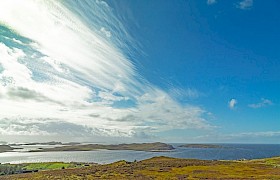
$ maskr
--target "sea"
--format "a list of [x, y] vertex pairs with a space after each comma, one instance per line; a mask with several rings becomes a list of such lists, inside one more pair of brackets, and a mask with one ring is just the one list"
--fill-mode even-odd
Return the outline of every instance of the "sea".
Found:
[[276, 156], [280, 156], [280, 144], [219, 144], [223, 148], [191, 148], [177, 147], [182, 144], [172, 144], [176, 149], [168, 152], [148, 152], [142, 151], [120, 150], [105, 150], [83, 151], [54, 152], [28, 152], [29, 150], [34, 149], [50, 147], [50, 148], [55, 146], [31, 145], [19, 146], [23, 149], [10, 152], [0, 153], [0, 163], [11, 163], [15, 164], [22, 163], [45, 162], [87, 162], [92, 163], [105, 164], [115, 162], [120, 160], [133, 161], [138, 161], [158, 156], [164, 156], [178, 158], [194, 159], [211, 160], [229, 160], [252, 159], [267, 158]]

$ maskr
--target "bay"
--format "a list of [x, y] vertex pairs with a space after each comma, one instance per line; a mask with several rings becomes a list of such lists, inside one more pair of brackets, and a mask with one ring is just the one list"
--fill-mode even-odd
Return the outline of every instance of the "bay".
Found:
[[[92, 162], [101, 164], [110, 163], [121, 160], [132, 161], [137, 160], [137, 161], [157, 156], [165, 156], [179, 158], [204, 159], [202, 160], [230, 160], [247, 159], [251, 159], [266, 158], [276, 156], [280, 156], [280, 144], [218, 144], [223, 146], [220, 148], [189, 148], [177, 147], [182, 144], [172, 144], [176, 149], [172, 151], [168, 152], [149, 152], [141, 151], [119, 150], [106, 150], [84, 151], [76, 151], [54, 152], [28, 152], [24, 150], [36, 149], [43, 146], [27, 146], [23, 147], [24, 149], [11, 152], [0, 153], [0, 163], [14, 163], [16, 164], [21, 163], [44, 162]], [[48, 146], [49, 148], [52, 146]]]

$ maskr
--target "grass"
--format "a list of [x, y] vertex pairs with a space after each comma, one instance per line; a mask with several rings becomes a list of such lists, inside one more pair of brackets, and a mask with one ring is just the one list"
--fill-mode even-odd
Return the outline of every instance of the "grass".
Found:
[[82, 163], [77, 163], [71, 162], [73, 163], [54, 162], [43, 162], [41, 163], [32, 163], [14, 164], [0, 164], [0, 175], [4, 175], [19, 174], [28, 172], [41, 171], [50, 170], [67, 169], [72, 168], [70, 169], [78, 168], [89, 167], [96, 164], [90, 163], [92, 164]]
[[[78, 168], [70, 168], [64, 169], [58, 168], [65, 164], [60, 164], [59, 163], [49, 166], [45, 162], [43, 166], [46, 170], [50, 167], [57, 170], [47, 170], [34, 173], [22, 174], [6, 176], [1, 176], [1, 179], [5, 180], [7, 179], [11, 180], [16, 179], [59, 179], [208, 179], [280, 179], [280, 159], [279, 157], [264, 159], [240, 161], [218, 161], [204, 160], [184, 159], [180, 159], [164, 157], [157, 157], [137, 162], [133, 162], [119, 161], [111, 164], [91, 166], [87, 167], [82, 166]], [[40, 167], [39, 164], [34, 165], [30, 164], [32, 168]]]
[[72, 168], [76, 167], [75, 164], [71, 163], [54, 162], [49, 162], [47, 163], [30, 163], [25, 165], [24, 168], [27, 170], [35, 170], [33, 169], [42, 170], [50, 170], [66, 168]]

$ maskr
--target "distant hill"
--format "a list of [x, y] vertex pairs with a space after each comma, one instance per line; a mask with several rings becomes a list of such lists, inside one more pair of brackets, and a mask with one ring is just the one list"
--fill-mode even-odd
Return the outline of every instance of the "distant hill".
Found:
[[[59, 163], [47, 163], [27, 164], [30, 173], [25, 173], [5, 176], [0, 176], [0, 180], [8, 180], [29, 179], [27, 180], [50, 179], [113, 179], [111, 180], [120, 179], [178, 179], [280, 179], [280, 157], [277, 157], [265, 159], [252, 160], [236, 161], [221, 161], [205, 160], [185, 159], [181, 159], [165, 157], [155, 157], [147, 160], [131, 162], [120, 161], [110, 164], [101, 165], [87, 164], [81, 164], [77, 167], [71, 164]], [[10, 164], [6, 166], [11, 166]]]
[[15, 148], [13, 148], [8, 145], [0, 145], [0, 153], [10, 151], [11, 151]]
[[51, 148], [44, 148], [37, 150], [33, 150], [30, 152], [41, 152], [60, 151], [90, 151], [99, 149], [116, 150], [126, 150], [145, 151], [169, 151], [174, 149], [175, 148], [171, 145], [163, 143], [157, 142], [153, 143], [140, 143], [124, 144], [112, 145], [92, 144], [80, 145], [82, 144], [64, 146]]
[[220, 145], [210, 144], [183, 144], [185, 145], [181, 145], [177, 147], [193, 148], [222, 148], [224, 147]]

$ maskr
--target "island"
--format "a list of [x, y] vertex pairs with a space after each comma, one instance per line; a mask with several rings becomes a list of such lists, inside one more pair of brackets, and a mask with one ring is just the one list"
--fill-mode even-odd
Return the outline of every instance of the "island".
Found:
[[178, 146], [178, 147], [193, 148], [225, 148], [223, 146], [214, 144], [186, 144], [182, 145]]
[[23, 143], [19, 143], [7, 144], [10, 146], [29, 146], [44, 145], [50, 146], [59, 145], [73, 145], [82, 144], [78, 142], [71, 142], [65, 143], [53, 141], [49, 141], [51, 142], [35, 142]]
[[6, 145], [0, 145], [0, 153], [7, 152], [14, 150], [14, 148], [10, 147], [12, 146]]
[[64, 143], [60, 142], [53, 141], [49, 142], [40, 142], [42, 143], [36, 142], [30, 143], [20, 144], [23, 145], [61, 145]]
[[109, 145], [97, 144], [79, 144], [69, 145], [51, 148], [41, 148], [37, 150], [32, 150], [29, 152], [42, 152], [61, 151], [91, 151], [100, 149], [113, 150], [125, 150], [144, 151], [158, 151], [156, 152], [163, 151], [170, 151], [174, 149], [176, 149], [171, 145], [159, 142], [154, 142], [156, 143], [142, 143], [122, 144], [116, 144], [118, 145], [113, 144]]

